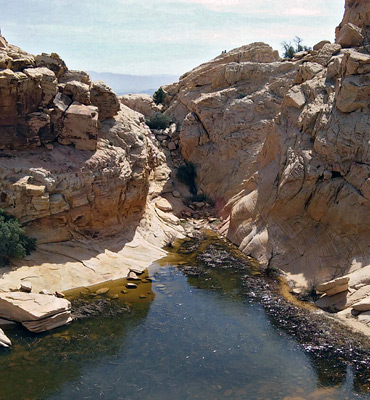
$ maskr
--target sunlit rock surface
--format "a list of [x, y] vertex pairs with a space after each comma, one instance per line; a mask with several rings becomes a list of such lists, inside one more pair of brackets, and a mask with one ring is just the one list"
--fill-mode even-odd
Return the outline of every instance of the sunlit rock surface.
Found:
[[[256, 43], [223, 54], [182, 76], [178, 83], [166, 86], [166, 112], [181, 125], [180, 141], [183, 156], [197, 167], [199, 190], [211, 198], [224, 222], [220, 230], [244, 252], [258, 259], [263, 266], [271, 265], [281, 268], [300, 286], [316, 285], [339, 276], [355, 274], [370, 264], [369, 250], [370, 236], [370, 161], [369, 142], [370, 120], [370, 57], [366, 50], [369, 21], [369, 3], [365, 1], [347, 1], [344, 19], [339, 29], [349, 22], [359, 27], [364, 38], [360, 46], [343, 48], [339, 43], [332, 44], [324, 41], [317, 45], [314, 50], [288, 61], [280, 60], [268, 45]], [[350, 278], [348, 294], [344, 285], [330, 292], [332, 300], [337, 295], [345, 308], [357, 297], [363, 297], [370, 289], [368, 281], [361, 289], [354, 289]]]

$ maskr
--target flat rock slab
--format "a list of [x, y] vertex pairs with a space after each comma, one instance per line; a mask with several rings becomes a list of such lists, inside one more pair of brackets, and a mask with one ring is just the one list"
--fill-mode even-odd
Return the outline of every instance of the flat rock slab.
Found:
[[341, 286], [347, 284], [348, 284], [350, 278], [348, 277], [340, 277], [321, 284], [317, 286], [317, 290], [321, 292], [325, 292], [337, 286]]
[[16, 292], [7, 292], [3, 293], [0, 293], [0, 317], [19, 322], [30, 321], [34, 321], [52, 316], [70, 310], [71, 304], [68, 300], [59, 298], [52, 296], [32, 293]]
[[349, 286], [348, 283], [345, 283], [345, 284], [337, 286], [335, 286], [332, 288], [328, 290], [325, 291], [326, 295], [331, 296], [333, 296], [339, 293], [347, 291]]
[[370, 311], [370, 297], [368, 297], [352, 305], [352, 308], [357, 311]]
[[64, 325], [72, 321], [71, 312], [66, 310], [65, 312], [59, 313], [50, 317], [34, 321], [28, 321], [22, 322], [22, 325], [30, 331], [35, 333], [39, 333], [59, 327]]
[[11, 342], [9, 338], [6, 336], [2, 329], [0, 329], [0, 346], [5, 347], [9, 347], [11, 346]]

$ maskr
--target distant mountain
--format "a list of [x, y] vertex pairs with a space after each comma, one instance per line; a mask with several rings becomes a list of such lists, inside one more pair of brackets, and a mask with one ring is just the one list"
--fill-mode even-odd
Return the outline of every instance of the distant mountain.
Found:
[[153, 75], [145, 76], [120, 74], [105, 72], [100, 73], [92, 71], [88, 71], [92, 80], [94, 81], [99, 80], [103, 81], [109, 85], [118, 95], [133, 93], [143, 93], [152, 95], [160, 86], [178, 81], [179, 76], [175, 75]]

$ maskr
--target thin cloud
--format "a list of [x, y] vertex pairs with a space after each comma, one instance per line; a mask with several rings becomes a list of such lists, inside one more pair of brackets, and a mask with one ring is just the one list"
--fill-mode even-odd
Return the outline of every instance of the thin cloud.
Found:
[[163, 2], [169, 4], [198, 5], [214, 11], [237, 13], [250, 14], [255, 14], [269, 16], [283, 15], [290, 16], [300, 16], [305, 17], [330, 15], [333, 2], [338, 4], [343, 2], [343, 0], [296, 0], [293, 8], [291, 0], [265, 0], [261, 6], [261, 2], [254, 0], [163, 0]]
[[318, 16], [323, 14], [323, 11], [320, 9], [315, 9], [309, 8], [311, 9], [305, 8], [292, 8], [286, 10], [281, 13], [282, 15], [293, 16], [299, 16], [303, 17], [308, 16], [306, 17], [313, 16]]

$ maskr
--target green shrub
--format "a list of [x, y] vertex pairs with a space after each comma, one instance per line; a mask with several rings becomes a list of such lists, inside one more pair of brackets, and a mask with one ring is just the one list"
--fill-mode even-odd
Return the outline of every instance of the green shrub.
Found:
[[152, 129], [165, 129], [169, 127], [171, 123], [172, 122], [170, 117], [160, 112], [156, 112], [156, 113], [152, 115], [153, 116], [146, 120], [146, 124]]
[[204, 194], [194, 194], [196, 195], [192, 195], [189, 200], [192, 202], [207, 202], [209, 201], [208, 197]]
[[304, 46], [300, 43], [302, 43], [302, 39], [297, 36], [294, 39], [295, 47], [290, 43], [292, 42], [282, 42], [282, 46], [284, 51], [283, 58], [288, 59], [289, 59], [293, 58], [294, 54], [301, 51], [308, 51], [312, 49], [308, 46]]
[[270, 264], [264, 269], [264, 273], [267, 277], [272, 278], [277, 278], [280, 274], [281, 276], [281, 271], [277, 268]]
[[36, 245], [36, 239], [27, 236], [15, 217], [7, 214], [0, 208], [0, 266], [4, 266], [8, 264], [10, 258], [22, 258], [29, 254], [31, 250], [34, 250]]
[[194, 164], [186, 162], [186, 164], [179, 167], [176, 175], [180, 182], [181, 182], [187, 185], [191, 194], [196, 195], [197, 193], [197, 187], [195, 182], [196, 176], [196, 170]]
[[160, 88], [154, 93], [153, 98], [156, 105], [162, 104], [164, 100], [166, 95], [165, 91], [161, 88]]

